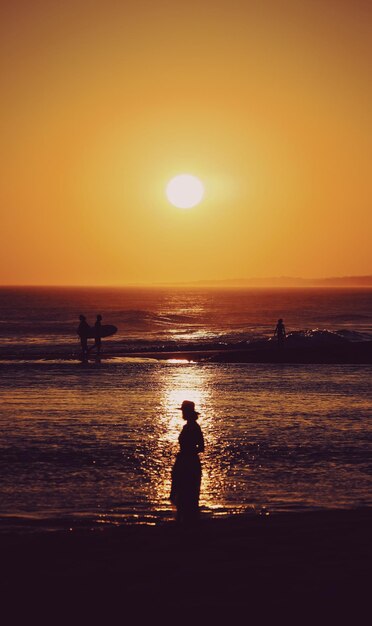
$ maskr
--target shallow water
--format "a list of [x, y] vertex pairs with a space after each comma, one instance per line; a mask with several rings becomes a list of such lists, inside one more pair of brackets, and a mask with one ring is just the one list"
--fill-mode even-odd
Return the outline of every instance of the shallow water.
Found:
[[371, 505], [371, 432], [369, 419], [372, 407], [371, 380], [372, 366], [325, 365], [202, 364], [145, 361], [108, 362], [83, 368], [76, 363], [15, 363], [0, 366], [0, 472], [0, 514], [3, 526], [32, 525], [47, 527], [114, 524], [123, 522], [152, 523], [174, 515], [168, 499], [171, 467], [177, 448], [177, 438], [183, 424], [178, 407], [184, 399], [195, 400], [206, 442], [206, 453], [202, 455], [203, 471], [201, 504], [206, 515], [220, 515], [242, 512], [272, 513], [276, 511]]
[[115, 324], [118, 328], [117, 335], [104, 341], [106, 354], [117, 354], [144, 349], [168, 349], [196, 347], [211, 348], [272, 336], [278, 318], [283, 316], [288, 332], [310, 329], [325, 329], [345, 333], [352, 339], [372, 339], [372, 290], [319, 289], [297, 290], [252, 290], [156, 289], [0, 288], [0, 358], [41, 358], [51, 356], [58, 358], [76, 358], [79, 353], [79, 344], [76, 332], [79, 314], [84, 313], [92, 325], [98, 312], [103, 314], [103, 324]]

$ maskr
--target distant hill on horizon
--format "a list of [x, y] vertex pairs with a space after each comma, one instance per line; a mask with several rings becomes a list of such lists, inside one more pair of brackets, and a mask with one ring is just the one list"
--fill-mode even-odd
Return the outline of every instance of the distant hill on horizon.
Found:
[[365, 276], [350, 276], [322, 278], [307, 278], [283, 276], [279, 277], [257, 278], [214, 280], [193, 281], [185, 284], [197, 286], [256, 287], [305, 287], [368, 287], [372, 287], [372, 274]]

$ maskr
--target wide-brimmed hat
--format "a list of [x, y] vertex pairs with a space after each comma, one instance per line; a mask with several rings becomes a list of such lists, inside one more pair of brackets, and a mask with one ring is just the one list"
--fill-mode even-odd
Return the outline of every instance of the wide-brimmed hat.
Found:
[[195, 411], [195, 403], [191, 401], [187, 400], [185, 400], [181, 403], [183, 404], [179, 407], [176, 408], [183, 411], [184, 411], [187, 413], [199, 415], [199, 413]]

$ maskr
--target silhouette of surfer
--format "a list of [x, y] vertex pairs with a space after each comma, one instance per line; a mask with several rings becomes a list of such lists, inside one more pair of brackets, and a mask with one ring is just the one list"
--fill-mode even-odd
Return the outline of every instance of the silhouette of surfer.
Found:
[[97, 350], [97, 357], [99, 357], [101, 352], [101, 336], [102, 328], [101, 330], [102, 325], [101, 323], [102, 319], [102, 315], [97, 315], [96, 320], [94, 327], [95, 339], [95, 346]]
[[180, 434], [179, 439], [180, 450], [176, 458], [172, 471], [172, 484], [170, 498], [171, 502], [177, 507], [177, 522], [182, 523], [189, 523], [197, 520], [199, 513], [199, 500], [202, 470], [199, 457], [199, 453], [204, 452], [204, 438], [200, 427], [197, 423], [199, 413], [196, 412], [194, 402], [185, 400], [179, 408], [182, 412], [183, 418], [186, 422]]
[[89, 325], [86, 320], [86, 317], [83, 315], [79, 315], [80, 322], [77, 331], [78, 336], [79, 334], [82, 351], [82, 361], [85, 362], [87, 361], [88, 353], [88, 336], [91, 329]]
[[274, 333], [274, 337], [277, 336], [278, 346], [282, 347], [285, 341], [286, 337], [286, 333], [284, 324], [282, 318], [280, 318], [277, 323]]

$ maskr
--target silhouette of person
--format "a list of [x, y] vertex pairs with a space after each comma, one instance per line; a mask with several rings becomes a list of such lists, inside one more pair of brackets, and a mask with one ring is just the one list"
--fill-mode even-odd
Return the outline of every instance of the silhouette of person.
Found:
[[88, 353], [88, 335], [91, 330], [89, 324], [88, 324], [84, 315], [79, 315], [80, 322], [77, 331], [78, 336], [79, 334], [81, 344], [82, 352], [82, 361], [85, 362], [87, 361]]
[[95, 346], [97, 350], [97, 355], [99, 358], [99, 356], [101, 352], [101, 326], [102, 317], [101, 315], [97, 315], [96, 320], [94, 327], [95, 331]]
[[170, 498], [171, 502], [177, 507], [177, 522], [182, 523], [189, 523], [197, 520], [199, 513], [199, 499], [202, 473], [199, 453], [204, 452], [204, 439], [200, 426], [196, 423], [199, 415], [195, 410], [194, 402], [185, 400], [179, 408], [182, 412], [182, 417], [186, 422], [180, 434], [179, 439], [180, 450], [177, 456], [172, 469], [172, 484]]
[[286, 338], [286, 333], [284, 324], [282, 318], [280, 318], [277, 323], [274, 333], [274, 337], [277, 336], [278, 346], [282, 347]]

